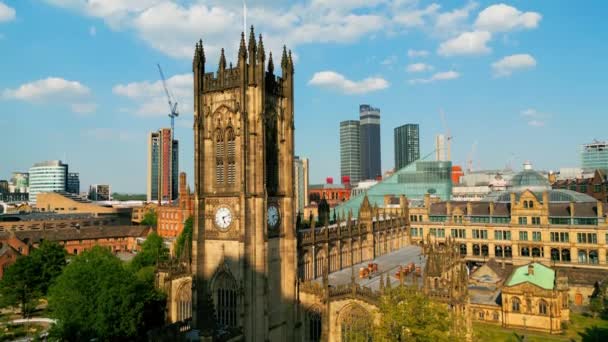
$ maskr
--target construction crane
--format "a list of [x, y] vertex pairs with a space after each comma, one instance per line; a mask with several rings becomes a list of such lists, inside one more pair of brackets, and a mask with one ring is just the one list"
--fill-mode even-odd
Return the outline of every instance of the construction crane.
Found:
[[451, 142], [452, 138], [451, 133], [446, 121], [445, 116], [443, 109], [440, 109], [440, 116], [442, 121], [443, 127], [445, 130], [445, 136], [446, 152], [446, 156], [448, 161], [451, 161]]
[[177, 105], [178, 107], [178, 102], [174, 100], [170, 94], [166, 84], [166, 80], [160, 64], [157, 64], [158, 68], [161, 78], [164, 89], [167, 99], [170, 111], [171, 112], [167, 115], [171, 118], [171, 132], [172, 136], [171, 139], [173, 142], [174, 128], [174, 122], [175, 118], [179, 116]]

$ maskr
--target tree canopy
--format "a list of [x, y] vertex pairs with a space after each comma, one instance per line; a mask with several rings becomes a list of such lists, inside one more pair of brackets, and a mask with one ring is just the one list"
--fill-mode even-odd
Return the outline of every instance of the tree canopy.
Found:
[[380, 298], [379, 310], [381, 314], [379, 324], [374, 327], [374, 340], [383, 341], [458, 341], [464, 340], [466, 331], [463, 324], [457, 324], [458, 319], [445, 303], [432, 301], [419, 290], [405, 286], [385, 289], [385, 294]]
[[188, 255], [191, 255], [192, 245], [193, 220], [193, 218], [191, 215], [184, 223], [184, 227], [181, 233], [178, 237], [176, 241], [175, 250], [175, 256], [179, 259], [182, 255], [186, 246]]
[[30, 255], [19, 257], [16, 262], [7, 268], [3, 278], [0, 282], [0, 296], [2, 306], [20, 306], [23, 317], [27, 317], [35, 308], [38, 301], [41, 297], [46, 295], [49, 287], [57, 277], [61, 274], [62, 270], [66, 264], [66, 253], [63, 247], [56, 243], [44, 240], [38, 248], [31, 250]]
[[157, 212], [151, 209], [146, 212], [140, 224], [143, 225], [147, 226], [156, 227], [157, 225]]
[[95, 247], [73, 258], [69, 264], [51, 287], [49, 293], [49, 308], [51, 316], [59, 321], [51, 331], [52, 335], [63, 340], [90, 340], [94, 338], [101, 340], [144, 340], [146, 332], [150, 326], [163, 324], [164, 296], [153, 288], [153, 269], [145, 271], [136, 274], [127, 269], [121, 261], [109, 251], [101, 247]]
[[135, 256], [131, 262], [132, 269], [136, 272], [142, 268], [149, 266], [153, 266], [161, 262], [168, 260], [169, 256], [169, 251], [164, 245], [163, 239], [156, 233], [152, 233], [147, 236], [146, 241], [142, 244], [141, 251]]

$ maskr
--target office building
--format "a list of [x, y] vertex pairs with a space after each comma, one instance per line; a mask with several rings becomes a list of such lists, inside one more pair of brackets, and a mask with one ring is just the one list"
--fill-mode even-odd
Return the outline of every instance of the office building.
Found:
[[601, 170], [608, 173], [608, 141], [595, 141], [590, 144], [586, 144], [582, 146], [581, 156], [582, 168], [584, 172], [593, 172], [597, 169]]
[[74, 194], [79, 195], [80, 191], [80, 186], [79, 173], [77, 173], [69, 172], [67, 176], [66, 192]]
[[435, 153], [436, 157], [435, 160], [438, 161], [447, 161], [448, 159], [448, 150], [447, 141], [445, 135], [441, 134], [437, 134], [435, 138]]
[[29, 184], [29, 174], [26, 172], [13, 172], [10, 182], [9, 186], [10, 190], [10, 192], [21, 193], [26, 193], [28, 192]]
[[294, 161], [295, 183], [295, 187], [296, 213], [304, 212], [304, 208], [308, 203], [309, 177], [309, 158], [301, 158], [295, 155]]
[[381, 167], [381, 152], [380, 129], [380, 109], [371, 107], [370, 105], [365, 104], [360, 106], [360, 130], [361, 172], [361, 180], [371, 179], [375, 179], [382, 176]]
[[34, 164], [34, 166], [29, 169], [29, 201], [36, 205], [36, 200], [37, 194], [44, 192], [65, 191], [67, 186], [68, 170], [68, 165], [63, 163], [59, 160], [52, 161], [47, 161]]
[[99, 184], [90, 185], [88, 197], [90, 201], [111, 201], [111, 194], [110, 185]]
[[194, 205], [194, 194], [191, 193], [190, 188], [187, 184], [187, 176], [185, 172], [181, 172], [179, 175], [179, 192], [178, 201], [164, 205], [159, 206], [156, 208], [157, 216], [157, 231], [160, 236], [164, 238], [174, 238], [179, 236], [183, 231], [186, 220], [193, 215]]
[[407, 124], [394, 128], [394, 142], [395, 164], [395, 169], [398, 170], [420, 158], [419, 128], [419, 124]]
[[172, 140], [172, 133], [170, 128], [163, 128], [156, 132], [151, 132], [148, 137], [148, 162], [147, 185], [147, 201], [171, 201], [177, 199], [178, 193], [178, 140]]
[[350, 179], [351, 184], [355, 184], [361, 180], [360, 141], [360, 125], [358, 120], [348, 120], [340, 122], [340, 149], [341, 177], [348, 176]]
[[6, 180], [0, 180], [0, 193], [9, 193], [9, 182]]

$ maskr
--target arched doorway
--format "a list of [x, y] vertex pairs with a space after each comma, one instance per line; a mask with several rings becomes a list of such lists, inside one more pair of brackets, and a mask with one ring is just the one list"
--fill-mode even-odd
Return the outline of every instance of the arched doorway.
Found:
[[365, 342], [372, 341], [372, 318], [368, 311], [358, 304], [351, 304], [341, 311], [339, 317], [339, 322], [342, 342]]

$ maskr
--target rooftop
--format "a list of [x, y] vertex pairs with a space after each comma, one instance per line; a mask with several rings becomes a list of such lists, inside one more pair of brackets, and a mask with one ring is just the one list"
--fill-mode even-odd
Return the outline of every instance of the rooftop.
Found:
[[[555, 271], [552, 269], [542, 264], [534, 262], [533, 263], [516, 268], [507, 281], [505, 286], [513, 286], [527, 282], [528, 282], [544, 289], [551, 290], [555, 287]], [[530, 267], [532, 268], [533, 272], [529, 272]]]
[[[350, 284], [353, 270], [355, 274], [355, 282], [362, 286], [366, 286], [374, 290], [379, 290], [380, 286], [380, 275], [385, 281], [387, 272], [390, 275], [391, 285], [397, 286], [400, 282], [395, 276], [398, 270], [400, 265], [405, 266], [412, 262], [419, 266], [423, 271], [426, 260], [422, 254], [422, 250], [419, 246], [410, 245], [388, 254], [380, 256], [371, 261], [368, 261], [354, 265], [352, 269], [350, 267], [336, 272], [330, 273], [328, 276], [329, 284], [332, 286]], [[363, 267], [367, 268], [368, 263], [378, 263], [378, 272], [374, 273], [371, 278], [359, 278], [359, 269]], [[314, 280], [315, 282], [322, 283], [322, 276]], [[422, 282], [422, 277], [420, 277], [418, 282]], [[412, 280], [408, 277], [407, 282]]]

